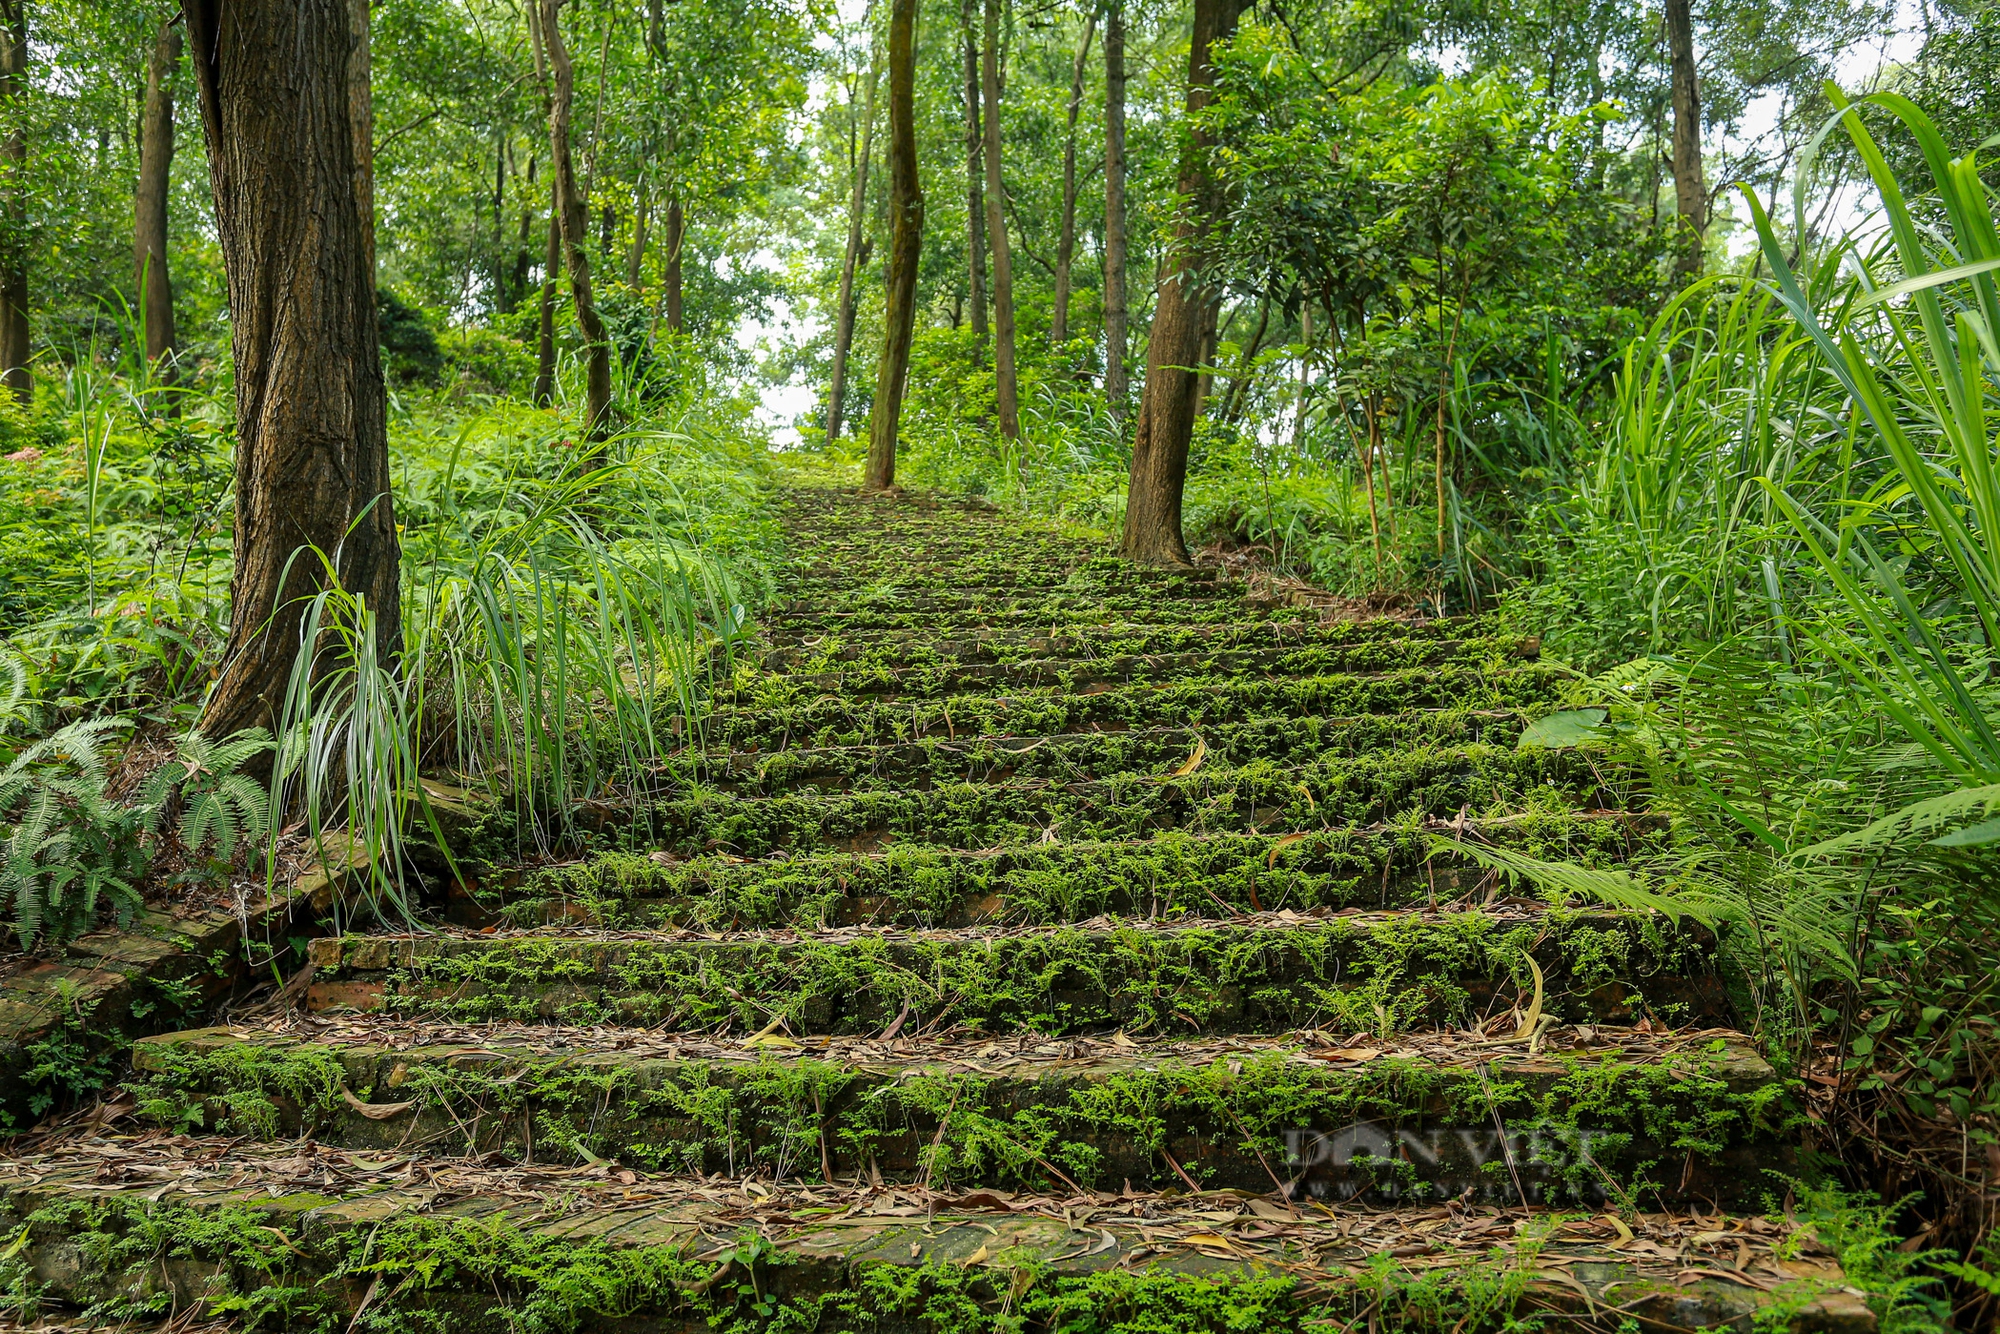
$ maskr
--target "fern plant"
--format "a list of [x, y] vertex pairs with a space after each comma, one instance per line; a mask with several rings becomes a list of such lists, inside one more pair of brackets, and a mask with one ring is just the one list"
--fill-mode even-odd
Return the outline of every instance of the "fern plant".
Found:
[[146, 860], [140, 845], [141, 813], [112, 801], [105, 793], [101, 739], [119, 720], [101, 719], [71, 724], [15, 753], [0, 774], [0, 820], [9, 820], [0, 839], [0, 912], [11, 913], [15, 934], [25, 950], [41, 939], [68, 940], [92, 928], [102, 905], [113, 906], [122, 926], [141, 903], [136, 883], [143, 875]]
[[254, 727], [219, 742], [192, 730], [178, 739], [173, 758], [152, 771], [141, 793], [149, 831], [158, 838], [170, 824], [182, 845], [191, 854], [200, 854], [212, 844], [214, 859], [225, 866], [233, 861], [244, 834], [261, 834], [268, 824], [269, 802], [265, 788], [240, 770], [249, 760], [274, 748], [272, 738], [266, 730]]

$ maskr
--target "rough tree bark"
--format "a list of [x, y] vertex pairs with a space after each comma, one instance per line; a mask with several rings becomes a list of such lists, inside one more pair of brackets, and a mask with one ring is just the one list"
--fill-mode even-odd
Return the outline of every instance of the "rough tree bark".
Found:
[[1095, 32], [1095, 14], [1087, 18], [1085, 31], [1074, 62], [1064, 146], [1062, 199], [1054, 282], [1055, 288], [1050, 337], [1053, 344], [1060, 344], [1069, 338], [1069, 311], [1072, 288], [1072, 268], [1075, 244], [1076, 170], [1076, 130], [1084, 89], [1084, 76], [1090, 48]]
[[984, 36], [982, 58], [984, 177], [988, 238], [992, 256], [993, 282], [996, 407], [1000, 430], [1008, 440], [1019, 438], [1018, 383], [1015, 356], [1015, 317], [1011, 276], [1011, 253], [1005, 219], [1000, 108], [1001, 90], [998, 63], [1000, 0], [984, 0]]
[[914, 327], [916, 278], [921, 252], [924, 206], [918, 171], [914, 108], [914, 49], [919, 0], [893, 0], [888, 38], [888, 109], [891, 239], [887, 263], [884, 341], [871, 417], [871, 437], [864, 487], [873, 491], [893, 486], [898, 427]]
[[871, 51], [860, 126], [850, 129], [850, 166], [853, 176], [847, 232], [838, 294], [836, 333], [825, 438], [830, 443], [838, 439], [843, 424], [847, 371], [855, 320], [854, 281], [861, 261], [864, 233], [867, 182], [872, 156], [876, 90], [879, 76], [876, 58]]
[[1125, 77], [1123, 0], [1107, 0], [1104, 43], [1106, 88], [1105, 101], [1105, 187], [1103, 317], [1106, 343], [1104, 389], [1111, 412], [1122, 421], [1130, 389], [1125, 363], [1128, 351], [1127, 242], [1125, 186]]
[[964, 0], [961, 9], [963, 40], [967, 222], [967, 253], [970, 313], [973, 335], [975, 364], [983, 363], [990, 335], [985, 274], [987, 263], [983, 177], [984, 139], [982, 131], [979, 42], [974, 26], [972, 0]]
[[[1221, 203], [1207, 161], [1211, 135], [1190, 134], [1180, 165], [1178, 189], [1187, 207], [1169, 248], [1149, 337], [1146, 376], [1134, 438], [1122, 548], [1128, 558], [1148, 564], [1183, 565], [1189, 562], [1180, 523], [1187, 459], [1198, 407], [1199, 365], [1218, 312], [1215, 292], [1192, 270], [1203, 261], [1208, 235]], [[1211, 100], [1211, 46], [1234, 33], [1243, 0], [1195, 0], [1186, 106], [1191, 121]]]
[[220, 670], [198, 724], [211, 737], [275, 723], [298, 651], [303, 602], [327, 585], [326, 557], [340, 586], [376, 613], [377, 654], [392, 661], [400, 646], [398, 555], [386, 442], [386, 395], [380, 367], [365, 143], [372, 132], [355, 89], [366, 89], [366, 0], [185, 0], [184, 13], [207, 143], [217, 228], [226, 267], [236, 386], [237, 448], [231, 624]]
[[[33, 387], [29, 369], [30, 341], [27, 252], [23, 236], [26, 220], [23, 176], [27, 149], [25, 132], [17, 125], [0, 144], [0, 170], [7, 178], [0, 201], [10, 238], [0, 243], [0, 386], [11, 389], [23, 403], [32, 403]], [[26, 92], [28, 41], [25, 0], [0, 0], [0, 105]]]
[[577, 185], [571, 153], [571, 122], [574, 94], [573, 66], [560, 27], [560, 13], [565, 0], [539, 0], [541, 37], [552, 78], [549, 122], [555, 207], [576, 316], [587, 350], [585, 429], [593, 440], [603, 441], [611, 428], [611, 387], [609, 338], [594, 304], [590, 263], [586, 250], [589, 222], [588, 201]]
[[1690, 0], [1666, 0], [1665, 13], [1671, 64], [1671, 97], [1673, 113], [1672, 163], [1679, 217], [1682, 225], [1675, 269], [1686, 277], [1698, 275], [1702, 267], [1702, 240], [1707, 224], [1707, 196], [1703, 173], [1700, 105]]
[[148, 363], [163, 377], [171, 380], [177, 343], [172, 289], [167, 255], [170, 171], [174, 148], [174, 107], [172, 78], [181, 56], [182, 40], [179, 25], [167, 17], [158, 22], [148, 67], [140, 127], [140, 164], [135, 200], [134, 269], [137, 306], [143, 324], [145, 353]]

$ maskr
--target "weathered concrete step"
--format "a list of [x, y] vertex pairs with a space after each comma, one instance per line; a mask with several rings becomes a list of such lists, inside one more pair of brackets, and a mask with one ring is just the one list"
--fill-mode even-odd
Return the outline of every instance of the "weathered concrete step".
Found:
[[1221, 649], [1186, 653], [1112, 655], [1092, 659], [1058, 658], [995, 663], [915, 662], [904, 665], [839, 665], [822, 671], [800, 670], [739, 676], [731, 690], [718, 696], [717, 703], [768, 706], [831, 693], [899, 699], [924, 699], [964, 693], [1008, 694], [1035, 691], [1081, 691], [1143, 683], [1181, 683], [1249, 677], [1315, 677], [1344, 673], [1394, 671], [1449, 666], [1496, 668], [1525, 660], [1514, 640], [1462, 640], [1374, 641], [1355, 645], [1284, 648]]
[[971, 851], [899, 844], [877, 853], [780, 854], [756, 860], [714, 853], [683, 860], [663, 852], [605, 852], [579, 862], [496, 876], [477, 889], [481, 927], [496, 920], [520, 927], [564, 923], [619, 929], [813, 929], [870, 924], [918, 927], [1074, 923], [1105, 915], [1181, 920], [1287, 909], [1399, 908], [1505, 894], [1500, 884], [1467, 859], [1433, 851], [1438, 837], [1512, 847], [1537, 855], [1595, 865], [1616, 864], [1642, 849], [1664, 851], [1669, 822], [1654, 815], [1538, 812], [1486, 821], [1447, 820], [1280, 835], [1167, 833], [1148, 840], [1020, 845]]
[[760, 858], [780, 849], [871, 851], [893, 842], [972, 849], [1031, 842], [1143, 838], [1167, 830], [1220, 833], [1305, 831], [1402, 817], [1499, 816], [1529, 810], [1624, 809], [1624, 795], [1602, 785], [1619, 779], [1618, 768], [1572, 753], [1472, 745], [1373, 752], [1292, 767], [1260, 761], [1236, 768], [1205, 767], [1184, 777], [1129, 774], [1067, 782], [1036, 777], [906, 788], [747, 797], [708, 791], [648, 806], [635, 820], [632, 836], [684, 857], [719, 851]]
[[1527, 719], [1515, 710], [1414, 710], [1353, 718], [1265, 718], [1198, 728], [1178, 726], [1078, 732], [1031, 738], [983, 736], [941, 737], [869, 746], [798, 747], [772, 752], [696, 752], [683, 759], [692, 778], [726, 791], [765, 796], [803, 789], [842, 791], [891, 785], [930, 787], [943, 783], [1049, 778], [1066, 781], [1107, 778], [1123, 773], [1158, 776], [1266, 762], [1296, 766], [1393, 750], [1441, 746], [1515, 747]]
[[832, 697], [769, 708], [721, 709], [703, 724], [710, 748], [749, 751], [801, 746], [871, 745], [937, 736], [953, 739], [983, 735], [1022, 737], [1119, 728], [1208, 725], [1276, 717], [1379, 715], [1429, 709], [1495, 709], [1546, 708], [1560, 699], [1569, 679], [1545, 667], [1529, 666], [1492, 671], [1446, 666], [1393, 672], [1263, 680], [1239, 679], [1171, 685], [1134, 685], [1079, 694], [965, 695], [946, 700], [893, 703]]
[[[1444, 639], [1489, 638], [1505, 643], [1505, 637], [1474, 618], [1419, 623], [1277, 620], [1195, 625], [1122, 624], [1057, 627], [1052, 635], [1047, 627], [1020, 626], [997, 629], [965, 627], [947, 639], [926, 631], [860, 629], [836, 635], [791, 636], [781, 622], [766, 628], [772, 646], [758, 660], [768, 670], [785, 670], [828, 665], [899, 666], [932, 662], [1010, 662], [1024, 659], [1093, 658], [1119, 654], [1196, 653], [1240, 649], [1360, 646], [1379, 642], [1412, 643]], [[1515, 641], [1526, 657], [1539, 653], [1539, 641]]]
[[1194, 925], [1106, 919], [1072, 926], [918, 930], [866, 927], [811, 932], [631, 933], [554, 929], [325, 938], [312, 943], [308, 1005], [316, 1012], [342, 1007], [461, 1022], [504, 1021], [759, 1029], [780, 1017], [797, 1033], [880, 1033], [901, 1016], [912, 1033], [965, 1025], [1056, 1034], [1120, 1028], [1151, 1032], [1280, 1032], [1313, 1027], [1394, 1030], [1470, 1020], [1531, 1001], [1540, 969], [1544, 1015], [1584, 1022], [1635, 1022], [1645, 1014], [1678, 1024], [1727, 1025], [1729, 1001], [1712, 967], [1713, 937], [1653, 914], [1509, 908], [1503, 911], [1405, 912], [1312, 916], [1287, 911]]
[[225, 1139], [109, 1140], [70, 1141], [0, 1164], [0, 1209], [15, 1260], [53, 1310], [252, 1312], [279, 1329], [350, 1329], [365, 1304], [373, 1328], [449, 1328], [457, 1334], [505, 1334], [525, 1328], [658, 1332], [815, 1330], [820, 1334], [936, 1334], [945, 1316], [953, 1328], [1126, 1329], [1135, 1308], [1158, 1327], [1200, 1334], [1357, 1329], [1414, 1294], [1445, 1319], [1535, 1322], [1556, 1318], [1584, 1334], [1650, 1329], [1784, 1330], [1797, 1334], [1874, 1334], [1876, 1321], [1814, 1233], [1812, 1218], [1729, 1217], [1709, 1211], [1578, 1218], [1550, 1210], [1448, 1205], [1381, 1211], [1283, 1203], [1238, 1192], [1031, 1197], [988, 1191], [659, 1179], [630, 1170], [500, 1165], [303, 1144], [249, 1145]]
[[1797, 1171], [1787, 1140], [1803, 1105], [1740, 1033], [1557, 1028], [1528, 1038], [1440, 1033], [1385, 1041], [1358, 1034], [1134, 1042], [1131, 1038], [791, 1038], [771, 1033], [745, 1041], [594, 1030], [310, 1020], [269, 1028], [214, 1028], [145, 1039], [134, 1048], [138, 1118], [176, 1130], [194, 1126], [266, 1140], [304, 1135], [346, 1148], [398, 1149], [576, 1162], [603, 1157], [657, 1170], [820, 1179], [938, 1180], [1033, 1191], [1200, 1185], [1378, 1205], [1458, 1198], [1498, 1204], [1753, 1204], [1772, 1184], [1765, 1171]]

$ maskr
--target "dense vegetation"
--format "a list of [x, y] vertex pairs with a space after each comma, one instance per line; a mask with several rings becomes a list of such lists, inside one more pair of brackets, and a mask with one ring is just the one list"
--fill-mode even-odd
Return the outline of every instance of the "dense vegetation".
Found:
[[[1574, 680], [1540, 739], [1643, 774], [1646, 805], [1673, 829], [1615, 871], [1523, 843], [1480, 850], [1487, 866], [1578, 902], [1663, 909], [1739, 933], [1760, 1043], [1811, 1083], [1813, 1148], [1845, 1187], [1890, 1201], [1928, 1279], [1906, 1316], [1990, 1323], [2000, 1302], [2000, 876], [2000, 708], [1993, 645], [2000, 642], [2000, 247], [1990, 166], [1999, 8], [1980, 0], [1926, 6], [1906, 59], [1856, 71], [1853, 53], [1894, 30], [1896, 7], [1859, 0], [1638, 5], [1093, 3], [830, 6], [793, 0], [395, 0], [171, 7], [126, 0], [0, 0], [0, 883], [0, 915], [28, 958], [155, 901], [251, 894], [303, 840], [348, 828], [378, 854], [341, 914], [416, 915], [430, 887], [405, 849], [438, 832], [419, 775], [506, 795], [519, 857], [589, 846], [606, 806], [641, 810], [737, 669], [729, 651], [766, 601], [784, 541], [771, 498], [788, 477], [940, 490], [1059, 524], [1143, 562], [1220, 564], [1372, 611], [1489, 618], [1478, 633], [1566, 665]], [[298, 117], [260, 116], [253, 78], [288, 22]], [[775, 437], [763, 398], [810, 387], [811, 403]], [[313, 200], [335, 202], [325, 234], [296, 227]]]

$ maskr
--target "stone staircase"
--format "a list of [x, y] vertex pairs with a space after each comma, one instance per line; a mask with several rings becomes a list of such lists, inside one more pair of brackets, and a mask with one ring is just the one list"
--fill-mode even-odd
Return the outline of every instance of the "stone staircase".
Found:
[[1604, 756], [1516, 748], [1521, 727], [1560, 692], [1532, 651], [1478, 622], [1324, 621], [1250, 602], [1227, 577], [1133, 569], [1073, 540], [980, 510], [806, 490], [787, 498], [793, 562], [758, 643], [739, 658], [663, 797], [578, 861], [489, 872], [433, 930], [318, 938], [289, 1010], [136, 1043], [128, 1095], [0, 1162], [4, 1283], [105, 1320], [204, 1311], [274, 1328], [822, 1331], [1496, 1329], [1516, 1319], [1612, 1330], [1731, 1326], [1864, 1333], [1875, 1319], [1785, 1200], [1799, 1163], [1800, 1102], [1741, 1033], [1709, 934], [1653, 916], [1524, 900], [1439, 843], [1481, 841], [1610, 862], [1665, 833]]

